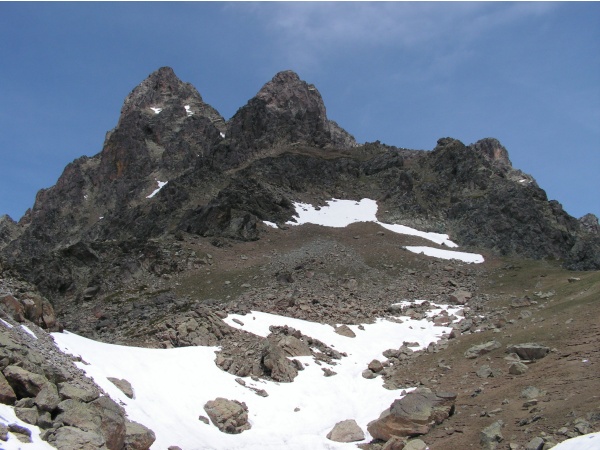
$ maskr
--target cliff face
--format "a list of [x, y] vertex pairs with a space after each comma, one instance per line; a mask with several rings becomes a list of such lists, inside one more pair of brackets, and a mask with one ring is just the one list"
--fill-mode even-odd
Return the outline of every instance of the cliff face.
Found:
[[496, 139], [487, 138], [468, 146], [452, 138], [441, 138], [432, 152], [399, 149], [377, 143], [358, 145], [353, 137], [328, 118], [319, 90], [290, 71], [279, 72], [227, 122], [201, 96], [193, 86], [178, 79], [170, 67], [155, 71], [126, 97], [116, 129], [108, 133], [102, 152], [92, 157], [81, 157], [68, 165], [54, 187], [39, 191], [34, 206], [17, 225], [4, 220], [0, 225], [3, 261], [51, 296], [78, 295], [110, 272], [113, 277], [148, 270], [134, 258], [137, 252], [158, 256], [156, 240], [170, 240], [189, 234], [211, 239], [216, 243], [255, 240], [261, 238], [261, 220], [283, 223], [293, 216], [292, 202], [301, 199], [318, 203], [328, 198], [376, 198], [381, 205], [382, 219], [432, 231], [447, 232], [461, 245], [507, 255], [564, 260], [568, 267], [578, 269], [600, 269], [598, 225], [589, 218], [579, 221], [565, 213], [557, 202], [550, 201], [532, 177], [512, 167], [507, 150]]

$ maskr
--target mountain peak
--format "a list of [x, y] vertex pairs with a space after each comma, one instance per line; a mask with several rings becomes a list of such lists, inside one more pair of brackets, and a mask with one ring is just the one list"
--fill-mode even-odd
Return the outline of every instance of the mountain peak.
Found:
[[512, 164], [509, 158], [507, 149], [495, 138], [484, 138], [471, 145], [472, 148], [482, 153], [492, 161], [493, 163], [506, 168], [512, 168]]
[[315, 86], [304, 81], [294, 71], [286, 70], [277, 73], [250, 101], [235, 114], [228, 124], [228, 135], [232, 140], [236, 155], [233, 159], [237, 162], [248, 158], [248, 154], [280, 145], [304, 144], [319, 147], [338, 147], [342, 148], [353, 147], [356, 143], [353, 137], [332, 121], [328, 120], [325, 106], [321, 95]]
[[204, 103], [200, 94], [191, 84], [181, 81], [171, 67], [162, 67], [152, 73], [136, 87], [132, 91], [125, 99], [121, 112], [121, 119], [126, 116], [135, 111], [153, 108], [155, 112], [164, 108], [174, 103], [194, 103], [202, 106]]
[[309, 112], [316, 115], [318, 119], [326, 120], [326, 109], [322, 97], [314, 85], [309, 84], [304, 81], [294, 72], [290, 70], [286, 70], [278, 73], [268, 82], [263, 86], [256, 96], [256, 98], [264, 101], [269, 108], [287, 111], [293, 115]]

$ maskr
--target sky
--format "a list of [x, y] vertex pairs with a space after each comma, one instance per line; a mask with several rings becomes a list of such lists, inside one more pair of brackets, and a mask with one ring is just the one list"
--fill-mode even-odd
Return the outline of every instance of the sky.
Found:
[[56, 3], [0, 2], [0, 202], [0, 212], [18, 220], [34, 202], [37, 190], [54, 185], [67, 164], [80, 156], [100, 153], [106, 133], [116, 126], [123, 100], [132, 89], [160, 66], [171, 66], [179, 78], [194, 85], [205, 100], [228, 119], [280, 70], [295, 70], [304, 81], [316, 85], [324, 100], [328, 115], [361, 142], [379, 141], [400, 147], [432, 150], [440, 137], [452, 137], [469, 144], [486, 137], [496, 137], [508, 150], [513, 166], [534, 176], [549, 198], [558, 200], [569, 214], [579, 218], [590, 211], [600, 217], [600, 3], [596, 2], [460, 2], [331, 2], [201, 3], [193, 2]]

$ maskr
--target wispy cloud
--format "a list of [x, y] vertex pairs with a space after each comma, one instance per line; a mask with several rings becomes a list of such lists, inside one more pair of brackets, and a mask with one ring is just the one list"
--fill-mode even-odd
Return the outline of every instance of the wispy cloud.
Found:
[[449, 41], [457, 46], [456, 54], [465, 54], [464, 46], [491, 30], [533, 17], [542, 15], [557, 7], [549, 3], [490, 3], [468, 2], [464, 3], [396, 2], [349, 2], [331, 3], [309, 2], [243, 4], [234, 6], [237, 10], [249, 15], [268, 32], [277, 43], [284, 58], [296, 65], [313, 66], [341, 51], [387, 47], [403, 51], [417, 51], [425, 47], [430, 51], [440, 45], [447, 54]]

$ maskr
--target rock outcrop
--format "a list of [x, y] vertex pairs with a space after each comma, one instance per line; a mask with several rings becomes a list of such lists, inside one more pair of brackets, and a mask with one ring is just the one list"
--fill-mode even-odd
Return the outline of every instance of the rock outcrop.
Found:
[[426, 434], [432, 426], [441, 424], [444, 420], [454, 413], [454, 403], [457, 395], [453, 393], [434, 392], [427, 388], [418, 388], [399, 400], [394, 401], [388, 410], [383, 411], [380, 417], [368, 424], [368, 430], [373, 438], [388, 441], [392, 436], [409, 437]]

